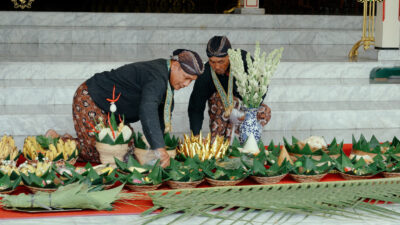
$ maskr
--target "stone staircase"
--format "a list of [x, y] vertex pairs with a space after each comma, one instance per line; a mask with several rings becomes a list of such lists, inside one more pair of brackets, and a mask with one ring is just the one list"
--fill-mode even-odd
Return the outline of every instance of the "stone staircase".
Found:
[[[282, 60], [272, 81], [265, 102], [272, 108], [272, 119], [264, 129], [263, 140], [268, 143], [272, 138], [275, 142], [282, 142], [282, 136], [304, 138], [313, 135], [325, 136], [328, 142], [334, 137], [349, 143], [353, 134], [358, 136], [362, 133], [368, 137], [374, 134], [381, 140], [387, 140], [400, 135], [400, 84], [369, 84], [369, 73], [375, 66], [399, 66], [399, 61], [377, 61], [379, 53], [373, 49], [361, 54], [359, 62], [348, 62], [346, 55], [361, 34], [362, 17], [342, 16], [301, 16], [267, 15], [263, 16], [184, 14], [136, 14], [68, 13], [0, 12], [0, 133], [13, 134], [20, 148], [26, 136], [43, 134], [49, 128], [74, 134], [71, 107], [73, 93], [80, 84], [95, 73], [118, 67], [127, 63], [158, 58], [168, 58], [173, 50], [179, 48], [188, 48], [196, 51], [206, 60], [205, 49], [208, 39], [217, 34], [227, 35], [235, 48], [240, 48], [253, 52], [255, 40], [260, 41], [262, 50], [267, 51], [281, 46], [285, 48]], [[187, 112], [188, 97], [192, 89], [192, 85], [187, 88], [176, 92], [175, 99], [176, 105], [172, 120], [174, 132], [178, 135], [189, 132]], [[208, 133], [208, 117], [206, 112], [203, 130]], [[141, 130], [140, 123], [134, 123], [135, 129]]]

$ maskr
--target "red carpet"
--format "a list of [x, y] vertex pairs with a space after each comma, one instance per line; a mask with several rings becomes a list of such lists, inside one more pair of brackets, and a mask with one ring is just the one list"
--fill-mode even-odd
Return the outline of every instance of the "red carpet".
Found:
[[[0, 208], [0, 219], [26, 218], [41, 217], [52, 217], [87, 216], [93, 215], [126, 214], [139, 214], [152, 207], [153, 205], [151, 200], [137, 200], [128, 202], [131, 204], [114, 203], [114, 210], [110, 211], [102, 211], [86, 210], [71, 212], [65, 212], [43, 213], [28, 213], [12, 211], [8, 211]], [[323, 182], [336, 181], [340, 181], [345, 180], [337, 174], [329, 174], [320, 181]], [[247, 179], [242, 182], [238, 185], [258, 185], [252, 179]], [[290, 183], [298, 183], [289, 177], [290, 176], [286, 176], [279, 184]], [[18, 187], [16, 191], [12, 194], [26, 193], [30, 192], [24, 187]], [[344, 144], [344, 152], [349, 155], [352, 145], [350, 144]], [[197, 187], [210, 187], [205, 181]], [[159, 188], [162, 189], [168, 190], [170, 188], [166, 185], [164, 185]], [[380, 178], [381, 176], [377, 175], [377, 176], [373, 178]], [[146, 196], [143, 198], [146, 199]]]

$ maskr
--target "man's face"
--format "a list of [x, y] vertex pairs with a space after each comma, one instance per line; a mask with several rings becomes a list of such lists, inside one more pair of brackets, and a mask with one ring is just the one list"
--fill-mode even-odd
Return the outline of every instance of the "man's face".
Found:
[[228, 55], [224, 57], [216, 57], [214, 56], [209, 58], [209, 63], [212, 68], [215, 72], [217, 74], [225, 74], [229, 66], [229, 57]]
[[188, 86], [192, 81], [197, 79], [197, 75], [191, 75], [185, 72], [181, 67], [178, 61], [172, 61], [171, 66], [171, 70], [170, 83], [176, 91], [180, 89]]

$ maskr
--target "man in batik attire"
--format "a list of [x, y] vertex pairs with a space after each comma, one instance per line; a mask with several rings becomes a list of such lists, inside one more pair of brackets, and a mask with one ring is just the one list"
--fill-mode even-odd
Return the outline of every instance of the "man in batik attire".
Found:
[[[202, 61], [197, 53], [189, 50], [179, 49], [174, 51], [171, 59], [157, 59], [149, 61], [132, 63], [112, 70], [96, 74], [80, 85], [74, 95], [72, 108], [73, 112], [73, 120], [77, 136], [78, 147], [80, 148], [80, 160], [98, 163], [100, 162], [99, 154], [95, 147], [96, 139], [93, 133], [87, 132], [92, 129], [89, 123], [102, 118], [104, 122], [110, 110], [110, 102], [106, 99], [111, 98], [115, 84], [115, 91], [116, 95], [121, 94], [119, 100], [115, 103], [117, 107], [116, 118], [124, 117], [126, 125], [140, 120], [144, 134], [152, 150], [157, 151], [155, 155], [159, 155], [163, 167], [169, 165], [169, 156], [166, 151], [163, 136], [164, 132], [169, 132], [171, 129], [171, 113], [173, 109], [173, 90], [178, 90], [187, 86], [200, 75], [204, 72], [204, 66]], [[52, 130], [47, 133], [52, 136], [57, 136]]]
[[[190, 128], [194, 135], [198, 135], [202, 127], [204, 116], [204, 112], [207, 100], [209, 109], [208, 113], [210, 118], [209, 125], [213, 141], [216, 135], [224, 136], [230, 140], [233, 126], [232, 121], [237, 120], [238, 111], [231, 113], [236, 110], [241, 111], [240, 102], [241, 98], [237, 90], [236, 80], [230, 72], [230, 64], [228, 50], [232, 47], [226, 36], [215, 36], [208, 41], [206, 52], [209, 59], [204, 68], [204, 73], [195, 82], [193, 90], [190, 97], [188, 111], [190, 123]], [[271, 117], [271, 109], [265, 104], [261, 104], [258, 110], [257, 119], [263, 127], [268, 123]], [[246, 56], [247, 52], [242, 50], [241, 52], [245, 70], [247, 72]], [[239, 135], [239, 126], [236, 126], [235, 133]], [[239, 120], [243, 120], [242, 116]]]

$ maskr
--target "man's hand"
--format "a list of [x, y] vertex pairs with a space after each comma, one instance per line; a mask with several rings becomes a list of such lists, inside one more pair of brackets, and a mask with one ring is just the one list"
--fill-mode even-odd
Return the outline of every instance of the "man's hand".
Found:
[[229, 120], [230, 118], [231, 123], [235, 124], [239, 124], [240, 122], [244, 120], [245, 116], [244, 112], [236, 109], [233, 109], [230, 115], [230, 116]]
[[164, 168], [170, 165], [170, 157], [167, 152], [165, 148], [159, 148], [155, 150], [159, 156], [161, 164], [162, 167]]

